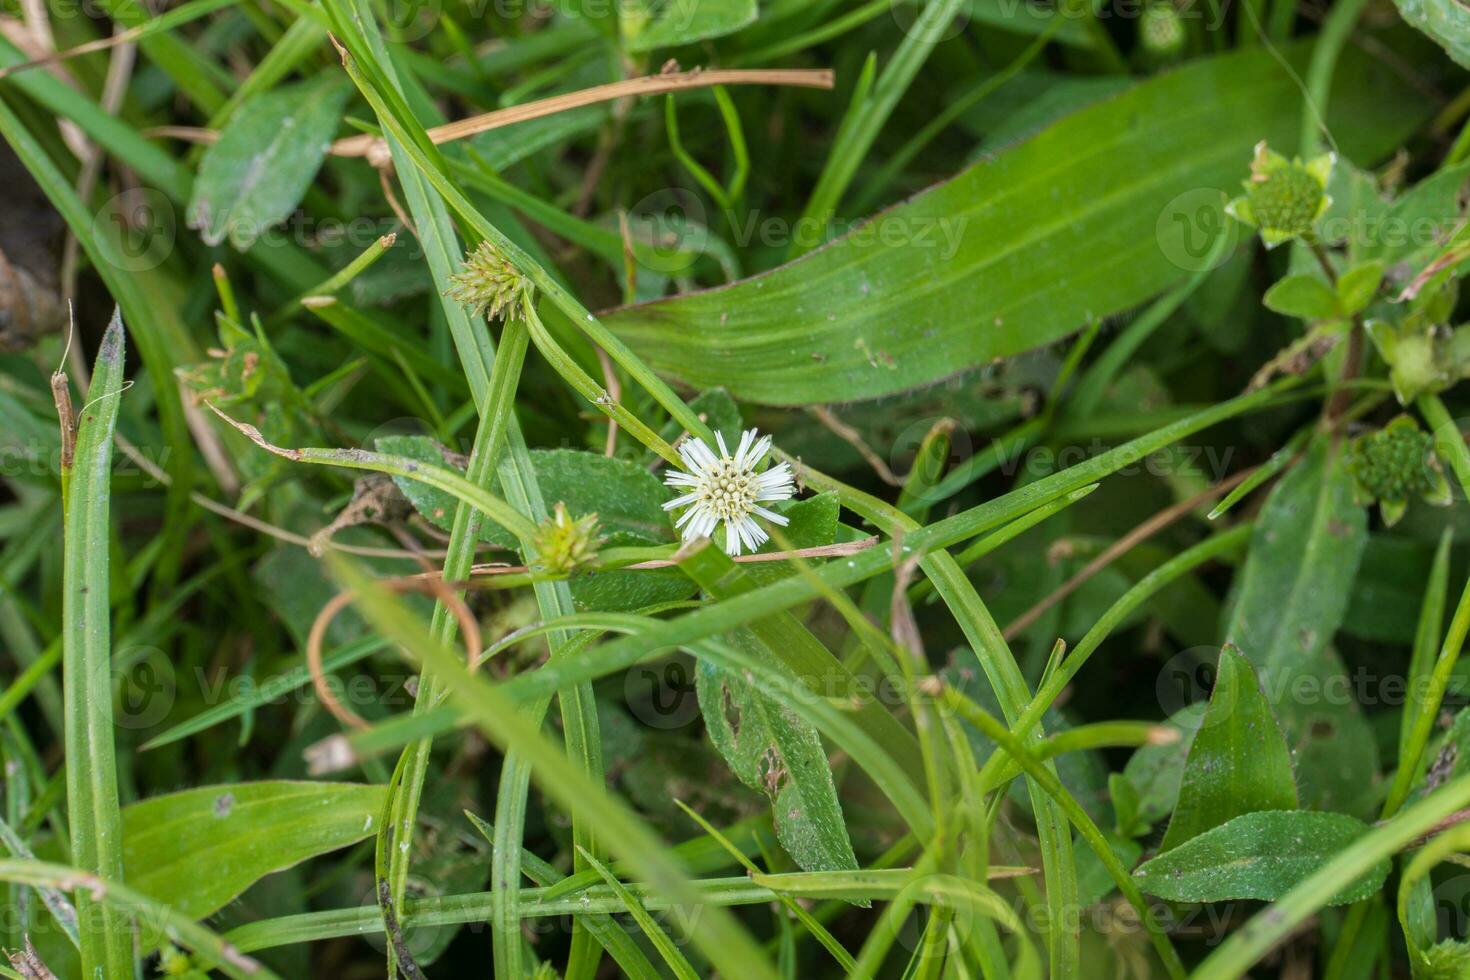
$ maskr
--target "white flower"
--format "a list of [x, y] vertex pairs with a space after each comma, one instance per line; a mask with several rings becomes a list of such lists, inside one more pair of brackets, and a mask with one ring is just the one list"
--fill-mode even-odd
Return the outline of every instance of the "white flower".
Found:
[[788, 525], [788, 519], [760, 505], [764, 502], [789, 499], [796, 493], [790, 464], [781, 462], [760, 473], [757, 468], [770, 449], [772, 438], [768, 435], [757, 439], [757, 429], [743, 432], [737, 451], [731, 456], [721, 435], [717, 433], [718, 457], [702, 439], [692, 436], [679, 445], [679, 452], [688, 472], [670, 472], [665, 481], [667, 485], [687, 492], [663, 505], [666, 511], [688, 506], [676, 523], [686, 541], [711, 535], [722, 520], [725, 525], [724, 545], [728, 555], [740, 555], [743, 546], [750, 551], [755, 550], [770, 537], [755, 520], [754, 514], [781, 526]]

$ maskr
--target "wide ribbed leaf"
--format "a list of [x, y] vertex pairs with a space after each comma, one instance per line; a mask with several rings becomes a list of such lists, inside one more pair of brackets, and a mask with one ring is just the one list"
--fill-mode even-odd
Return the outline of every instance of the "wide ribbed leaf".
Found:
[[[1258, 50], [1203, 60], [1074, 114], [1035, 136], [878, 216], [845, 237], [780, 268], [725, 287], [615, 311], [605, 321], [656, 370], [699, 387], [724, 386], [739, 398], [772, 405], [864, 400], [928, 384], [957, 372], [1052, 342], [1091, 318], [1129, 309], [1203, 265], [1226, 198], [1237, 193], [1255, 143], [1263, 139], [1289, 151], [1300, 126], [1301, 90], [1273, 53]], [[1330, 115], [1358, 123], [1341, 131], [1344, 152], [1364, 163], [1394, 148], [1421, 116], [1400, 78], [1349, 47], [1337, 71]], [[763, 241], [789, 230], [759, 214], [745, 229]], [[1300, 69], [1305, 51], [1289, 52]]]

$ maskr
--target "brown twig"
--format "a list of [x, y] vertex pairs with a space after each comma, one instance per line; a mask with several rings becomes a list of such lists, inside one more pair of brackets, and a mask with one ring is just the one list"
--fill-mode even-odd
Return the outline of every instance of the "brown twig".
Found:
[[[1424, 834], [1417, 838], [1405, 848], [1410, 849], [1421, 846], [1445, 831], [1470, 821], [1470, 808], [1466, 808], [1455, 811], [1437, 823]], [[1379, 820], [1374, 826], [1382, 825], [1385, 821]]]
[[[315, 546], [312, 538], [297, 534], [230, 507], [197, 491], [190, 491], [191, 501], [217, 515], [278, 540], [310, 550]], [[442, 551], [411, 552], [398, 549], [348, 545], [327, 541], [325, 546], [342, 553], [365, 557], [415, 560], [418, 556], [444, 558], [446, 553]], [[118, 449], [151, 478], [165, 486], [172, 485], [172, 477], [142, 454], [140, 450], [119, 432], [114, 436]]]
[[149, 32], [150, 25], [146, 23], [119, 31], [108, 37], [86, 42], [65, 50], [53, 52], [31, 60], [0, 69], [0, 79], [26, 71], [51, 65], [83, 55], [109, 49], [135, 40]]
[[[1348, 336], [1348, 343], [1339, 380], [1339, 386], [1334, 390], [1323, 409], [1322, 418], [1323, 429], [1331, 428], [1351, 404], [1352, 391], [1346, 383], [1356, 378], [1360, 371], [1363, 357], [1363, 336], [1366, 332], [1366, 327], [1360, 312], [1352, 315]], [[1338, 276], [1324, 248], [1318, 242], [1311, 242], [1309, 248], [1321, 267], [1329, 283], [1336, 289], [1338, 284]]]
[[[339, 613], [356, 599], [356, 593], [347, 591], [335, 595], [318, 613], [308, 637], [305, 656], [312, 683], [320, 699], [329, 712], [346, 726], [362, 730], [370, 727], [366, 721], [339, 701], [327, 683], [322, 661], [322, 648], [327, 628]], [[438, 577], [411, 576], [402, 578], [380, 580], [379, 585], [394, 592], [416, 592], [432, 594], [449, 609], [459, 622], [471, 669], [477, 665], [482, 642], [478, 622], [466, 604], [447, 583]]]
[[[861, 540], [792, 550], [732, 556], [732, 560], [738, 563], [756, 563], [786, 560], [794, 558], [822, 558], [841, 557], [859, 553], [875, 545], [879, 541], [875, 535]], [[532, 570], [523, 565], [516, 566], [500, 564], [478, 564], [471, 567], [470, 575], [483, 577], [510, 574], [525, 574]], [[679, 563], [674, 559], [651, 559], [645, 561], [619, 567], [613, 570], [640, 570], [673, 567]]]
[[[611, 358], [600, 345], [594, 344], [593, 349], [600, 364], [604, 380], [604, 387], [614, 403], [620, 403], [622, 398], [621, 383]], [[607, 416], [608, 428], [603, 455], [610, 458], [616, 456], [618, 423], [615, 417]]]
[[1182, 518], [1202, 505], [1228, 492], [1248, 478], [1259, 467], [1251, 467], [1236, 473], [1217, 484], [1202, 491], [1155, 514], [1115, 541], [1067, 581], [1010, 623], [1003, 632], [1004, 638], [1009, 641], [1033, 624], [1048, 610], [1061, 601], [1119, 557], [1143, 541]]
[[808, 412], [824, 426], [855, 449], [882, 480], [891, 486], [897, 487], [902, 486], [902, 481], [866, 442], [858, 430], [843, 422], [824, 406], [817, 405], [808, 407]]
[[[723, 85], [761, 85], [831, 89], [834, 85], [833, 70], [773, 69], [744, 70], [728, 69], [695, 69], [685, 72], [651, 75], [619, 81], [504, 108], [431, 128], [426, 132], [433, 144], [444, 144], [506, 126], [608, 101]], [[381, 137], [368, 133], [336, 140], [330, 151], [335, 156], [381, 159], [387, 144]], [[216, 142], [219, 136], [217, 131], [192, 127], [167, 126], [150, 129], [145, 135], [203, 143]]]
[[405, 940], [392, 898], [391, 884], [385, 879], [380, 879], [378, 883], [378, 898], [384, 921], [385, 930], [394, 949], [398, 971], [408, 980], [425, 980], [422, 970], [413, 958], [412, 951]]

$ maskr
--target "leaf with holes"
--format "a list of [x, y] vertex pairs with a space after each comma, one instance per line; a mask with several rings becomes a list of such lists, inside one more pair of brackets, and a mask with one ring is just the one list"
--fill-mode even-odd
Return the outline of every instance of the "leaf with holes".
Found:
[[[739, 780], [769, 797], [777, 836], [782, 846], [804, 871], [854, 870], [858, 868], [821, 740], [813, 726], [761, 695], [737, 675], [701, 661], [696, 682], [699, 703], [710, 738]], [[742, 630], [734, 635], [734, 641], [756, 655], [769, 656], [754, 635]], [[772, 659], [771, 670], [790, 673]]]

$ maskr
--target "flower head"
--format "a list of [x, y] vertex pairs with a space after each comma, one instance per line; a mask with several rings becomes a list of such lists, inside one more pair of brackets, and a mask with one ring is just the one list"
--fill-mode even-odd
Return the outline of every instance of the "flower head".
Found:
[[781, 462], [759, 473], [758, 468], [771, 447], [771, 436], [758, 437], [757, 429], [745, 430], [733, 456], [728, 450], [721, 434], [716, 433], [718, 456], [702, 439], [691, 437], [678, 446], [687, 471], [669, 472], [665, 484], [685, 492], [663, 505], [665, 511], [688, 507], [676, 523], [686, 540], [710, 536], [722, 521], [725, 527], [724, 546], [728, 555], [739, 555], [743, 547], [752, 552], [768, 539], [768, 533], [754, 520], [756, 515], [778, 525], [787, 526], [788, 519], [760, 505], [765, 502], [790, 499], [796, 493], [790, 464]]
[[449, 277], [452, 285], [448, 292], [452, 298], [472, 308], [476, 314], [486, 314], [491, 321], [502, 315], [508, 318], [519, 318], [521, 299], [526, 280], [516, 268], [489, 240], [481, 242], [474, 251], [466, 255], [461, 270]]
[[1449, 486], [1434, 452], [1433, 435], [1422, 430], [1412, 416], [1400, 415], [1382, 429], [1358, 437], [1351, 445], [1347, 466], [1355, 482], [1355, 495], [1361, 503], [1378, 502], [1386, 525], [1392, 526], [1402, 517], [1411, 498], [1418, 497], [1436, 505], [1444, 506], [1452, 502]]
[[1263, 141], [1256, 146], [1250, 170], [1250, 177], [1244, 184], [1246, 195], [1229, 203], [1227, 209], [1235, 218], [1258, 229], [1264, 244], [1269, 249], [1288, 240], [1312, 236], [1318, 222], [1330, 207], [1331, 199], [1326, 192], [1335, 158], [1334, 154], [1325, 154], [1304, 163], [1299, 158], [1291, 159], [1268, 149]]
[[536, 544], [538, 559], [537, 564], [540, 568], [553, 574], [570, 575], [595, 567], [600, 559], [596, 551], [604, 539], [600, 538], [598, 515], [593, 513], [574, 519], [570, 515], [564, 503], [559, 501], [555, 506], [554, 513], [540, 524]]

